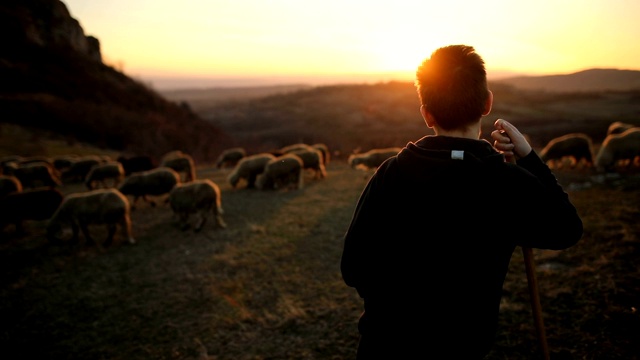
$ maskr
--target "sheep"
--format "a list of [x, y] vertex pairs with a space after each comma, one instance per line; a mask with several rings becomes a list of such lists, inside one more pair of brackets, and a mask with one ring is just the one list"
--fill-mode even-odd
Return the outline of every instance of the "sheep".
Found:
[[561, 168], [563, 159], [568, 159], [570, 162], [569, 168], [574, 168], [581, 163], [586, 167], [593, 167], [593, 146], [591, 137], [583, 133], [570, 133], [550, 140], [544, 148], [540, 152], [541, 159], [552, 167]]
[[80, 157], [73, 162], [70, 167], [62, 171], [62, 178], [63, 182], [67, 183], [78, 182], [83, 182], [86, 178], [87, 175], [93, 166], [103, 163], [102, 157], [95, 155], [87, 155]]
[[155, 202], [147, 198], [147, 195], [157, 196], [169, 193], [175, 185], [181, 183], [180, 175], [174, 170], [168, 167], [160, 167], [146, 171], [133, 173], [129, 176], [118, 186], [118, 190], [125, 195], [135, 197], [131, 205], [132, 210], [135, 209], [135, 205], [140, 197], [152, 206], [156, 206]]
[[[131, 210], [129, 201], [126, 196], [115, 189], [98, 189], [85, 192], [74, 193], [67, 195], [49, 220], [46, 229], [48, 239], [53, 243], [60, 242], [64, 227], [71, 227], [73, 244], [79, 242], [79, 230], [81, 230], [87, 242], [93, 242], [100, 251], [104, 250], [103, 244], [106, 248], [112, 244], [118, 225], [121, 226], [122, 235], [130, 244], [134, 244], [135, 240], [132, 236]], [[90, 235], [88, 226], [94, 224], [105, 224], [107, 228], [107, 237], [102, 245]]]
[[315, 148], [308, 146], [310, 147], [290, 150], [286, 153], [291, 153], [297, 155], [302, 159], [303, 163], [303, 169], [311, 169], [314, 173], [313, 178], [316, 179], [325, 178], [327, 174], [326, 173], [326, 169], [323, 160], [323, 156], [321, 151]]
[[247, 188], [254, 188], [257, 176], [264, 171], [265, 164], [277, 157], [269, 153], [257, 153], [259, 154], [250, 155], [243, 158], [237, 163], [232, 172], [228, 175], [227, 179], [233, 188], [236, 187], [241, 179], [245, 179], [247, 183]]
[[23, 190], [22, 184], [17, 177], [10, 175], [0, 175], [0, 198], [4, 197], [4, 196], [14, 192], [19, 192]]
[[71, 167], [73, 163], [77, 161], [80, 157], [77, 155], [61, 155], [63, 156], [54, 157], [52, 163], [55, 169], [62, 173]]
[[172, 210], [179, 218], [182, 225], [182, 229], [186, 230], [189, 226], [188, 220], [190, 215], [197, 215], [199, 219], [194, 227], [194, 232], [199, 232], [207, 221], [208, 215], [212, 212], [216, 221], [216, 227], [227, 228], [222, 216], [224, 212], [222, 207], [221, 192], [219, 186], [209, 179], [199, 179], [187, 183], [177, 184], [171, 191], [169, 195], [169, 202]]
[[348, 158], [348, 163], [352, 168], [356, 169], [364, 169], [364, 170], [377, 168], [388, 158], [395, 155], [402, 150], [400, 147], [391, 147], [387, 148], [382, 148], [372, 149], [364, 153], [351, 154]]
[[629, 166], [633, 164], [636, 157], [640, 156], [640, 127], [635, 127], [618, 134], [612, 134], [607, 136], [602, 143], [595, 160], [596, 169], [600, 172], [613, 170], [626, 162]]
[[56, 170], [50, 165], [45, 163], [37, 162], [35, 163], [28, 163], [24, 165], [20, 165], [14, 170], [12, 175], [19, 179], [24, 189], [25, 188], [34, 188], [43, 186], [52, 187], [57, 187], [63, 185]]
[[55, 188], [41, 187], [33, 189], [26, 189], [9, 193], [0, 199], [0, 232], [9, 224], [14, 224], [17, 234], [25, 234], [23, 223], [26, 220], [31, 220], [42, 221], [50, 218], [54, 213], [63, 200], [64, 196], [61, 191]]
[[[119, 183], [123, 181], [125, 177], [125, 172], [121, 163], [117, 161], [111, 161], [102, 164], [94, 165], [85, 178], [85, 184], [89, 190], [94, 190], [100, 183], [104, 188], [113, 187], [117, 187]], [[108, 180], [112, 181], [112, 187], [107, 184]]]
[[299, 156], [292, 153], [288, 153], [274, 158], [268, 162], [265, 166], [263, 173], [259, 174], [256, 180], [256, 187], [261, 190], [278, 189], [282, 187], [287, 187], [297, 189], [301, 189], [304, 183], [303, 170], [303, 161]]
[[172, 152], [170, 156], [165, 155], [161, 163], [160, 167], [167, 167], [171, 168], [180, 174], [185, 173], [183, 180], [181, 176], [181, 181], [184, 182], [192, 181], [196, 179], [196, 171], [195, 164], [193, 158], [189, 155], [185, 153]]
[[147, 171], [156, 168], [158, 164], [155, 159], [148, 155], [139, 155], [127, 157], [122, 155], [115, 160], [121, 163], [123, 167], [125, 172], [125, 176], [128, 176], [135, 172]]
[[227, 149], [222, 152], [217, 159], [215, 164], [218, 169], [226, 167], [235, 167], [241, 159], [247, 156], [246, 150], [241, 147], [236, 147]]
[[321, 151], [323, 156], [323, 163], [325, 167], [330, 163], [331, 157], [329, 149], [327, 145], [323, 143], [317, 143], [310, 146]]
[[635, 125], [628, 123], [618, 121], [614, 121], [616, 122], [611, 123], [608, 128], [607, 131], [607, 135], [616, 134], [622, 133], [623, 132], [631, 128], [635, 127]]

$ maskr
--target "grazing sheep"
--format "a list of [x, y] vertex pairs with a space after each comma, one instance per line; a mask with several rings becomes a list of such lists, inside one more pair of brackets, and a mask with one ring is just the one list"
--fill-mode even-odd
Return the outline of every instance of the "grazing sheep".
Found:
[[118, 190], [123, 194], [133, 196], [134, 200], [131, 204], [131, 210], [135, 209], [135, 205], [140, 197], [152, 206], [156, 206], [155, 202], [147, 198], [147, 195], [157, 196], [167, 194], [172, 190], [175, 185], [181, 183], [180, 176], [176, 171], [168, 167], [160, 167], [146, 171], [133, 173], [129, 176], [119, 185]]
[[37, 162], [33, 163], [28, 163], [24, 165], [20, 165], [14, 170], [12, 175], [19, 179], [24, 189], [25, 188], [34, 188], [43, 186], [54, 187], [61, 186], [62, 184], [57, 172], [53, 167], [54, 166], [44, 163]]
[[[96, 189], [100, 185], [105, 188], [111, 187], [116, 188], [120, 182], [124, 180], [125, 176], [125, 172], [121, 163], [116, 161], [111, 161], [105, 163], [96, 165], [92, 167], [85, 180], [85, 184], [89, 190]], [[113, 186], [109, 186], [106, 182], [110, 180]]]
[[105, 224], [107, 228], [107, 236], [104, 242], [105, 247], [111, 246], [118, 225], [121, 226], [122, 235], [129, 243], [134, 244], [135, 240], [132, 236], [131, 229], [130, 204], [127, 198], [116, 189], [98, 189], [93, 191], [74, 193], [67, 195], [50, 219], [47, 226], [47, 235], [49, 240], [53, 242], [59, 242], [64, 228], [71, 227], [72, 233], [72, 242], [77, 243], [79, 239], [79, 230], [81, 230], [87, 242], [93, 242], [102, 251], [103, 245], [91, 237], [88, 226], [95, 224]]
[[331, 159], [331, 157], [329, 149], [327, 145], [323, 143], [317, 143], [310, 146], [321, 151], [323, 156], [323, 163], [326, 167], [329, 163]]
[[185, 153], [172, 153], [173, 155], [164, 157], [161, 163], [160, 167], [167, 167], [171, 168], [180, 174], [184, 173], [184, 178], [181, 177], [181, 181], [184, 182], [192, 181], [196, 179], [196, 171], [195, 164], [193, 158], [189, 155]]
[[169, 160], [177, 157], [181, 157], [187, 153], [182, 152], [184, 151], [178, 150], [174, 150], [166, 153], [161, 157], [161, 163], [167, 160]]
[[351, 154], [348, 158], [348, 163], [353, 169], [357, 168], [366, 170], [369, 169], [373, 169], [379, 167], [385, 160], [401, 151], [401, 147], [392, 147], [388, 148], [384, 148], [372, 149], [364, 153]]
[[570, 133], [550, 140], [544, 148], [540, 152], [540, 156], [542, 160], [550, 165], [550, 167], [559, 168], [563, 167], [563, 160], [568, 159], [570, 162], [569, 168], [574, 168], [581, 163], [586, 167], [593, 167], [593, 146], [591, 137], [583, 133]]
[[245, 148], [240, 147], [236, 147], [227, 149], [222, 152], [217, 159], [215, 164], [218, 169], [226, 167], [235, 167], [241, 159], [247, 156]]
[[18, 167], [18, 162], [14, 161], [6, 161], [1, 164], [0, 173], [6, 175], [13, 175]]
[[607, 136], [604, 140], [596, 156], [595, 164], [598, 171], [608, 171], [613, 170], [617, 167], [624, 165], [630, 166], [634, 164], [634, 160], [640, 155], [640, 127], [635, 127], [618, 134], [612, 134]]
[[269, 161], [265, 166], [263, 173], [259, 174], [256, 180], [256, 187], [261, 190], [270, 190], [282, 188], [288, 188], [301, 189], [304, 183], [303, 168], [303, 161], [299, 156], [292, 153], [288, 153], [277, 157]]
[[31, 157], [26, 157], [19, 160], [18, 163], [19, 166], [22, 166], [30, 164], [43, 164], [51, 166], [53, 166], [53, 161], [51, 158], [43, 156], [29, 156]]
[[199, 218], [194, 227], [195, 232], [199, 232], [205, 224], [210, 213], [213, 213], [218, 227], [224, 228], [227, 227], [221, 216], [224, 212], [222, 207], [221, 192], [218, 185], [209, 179], [200, 179], [187, 183], [177, 184], [171, 191], [169, 195], [169, 202], [173, 212], [179, 217], [183, 230], [186, 230], [189, 226], [188, 220], [190, 215], [195, 215]]
[[322, 152], [320, 150], [310, 147], [306, 147], [308, 148], [303, 148], [290, 150], [286, 153], [291, 153], [297, 155], [302, 159], [303, 163], [303, 169], [309, 169], [314, 171], [314, 179], [326, 178], [326, 169], [324, 165]]
[[19, 192], [23, 190], [22, 184], [17, 177], [10, 175], [0, 175], [0, 198], [1, 198], [10, 193]]
[[67, 169], [62, 172], [62, 179], [64, 183], [82, 182], [85, 180], [87, 175], [93, 166], [103, 163], [102, 157], [95, 155], [85, 155], [75, 160]]
[[24, 234], [23, 222], [26, 220], [37, 220], [37, 221], [49, 219], [54, 213], [63, 200], [64, 196], [58, 189], [52, 188], [41, 187], [33, 189], [27, 189], [10, 193], [0, 199], [0, 232], [9, 224], [14, 224], [17, 233]]
[[250, 155], [243, 158], [238, 162], [232, 172], [228, 176], [227, 178], [232, 187], [235, 188], [241, 179], [245, 179], [247, 182], [247, 188], [254, 188], [257, 176], [264, 171], [265, 165], [271, 160], [275, 159], [275, 155], [268, 153], [257, 153], [259, 154]]
[[121, 163], [123, 167], [125, 172], [125, 176], [128, 176], [136, 172], [147, 171], [153, 169], [157, 167], [157, 161], [150, 156], [146, 155], [140, 155], [128, 157], [120, 155], [116, 160]]
[[54, 157], [52, 163], [55, 169], [62, 173], [71, 167], [73, 163], [77, 161], [80, 157], [76, 155], [61, 155], [63, 156]]
[[622, 133], [623, 132], [631, 128], [635, 127], [635, 125], [618, 121], [617, 121], [610, 124], [607, 131], [607, 135], [616, 134]]

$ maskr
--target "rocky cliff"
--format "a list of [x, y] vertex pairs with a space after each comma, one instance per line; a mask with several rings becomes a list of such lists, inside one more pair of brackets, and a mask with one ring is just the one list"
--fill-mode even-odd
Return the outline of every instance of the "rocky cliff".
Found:
[[79, 22], [71, 16], [65, 4], [58, 0], [1, 0], [0, 6], [0, 123], [10, 123], [57, 133], [73, 141], [79, 140], [103, 147], [130, 153], [142, 153], [159, 156], [165, 152], [177, 149], [189, 152], [197, 159], [206, 160], [213, 159], [232, 142], [222, 131], [190, 110], [189, 106], [169, 101], [151, 89], [102, 62], [99, 39], [91, 36], [86, 36]]

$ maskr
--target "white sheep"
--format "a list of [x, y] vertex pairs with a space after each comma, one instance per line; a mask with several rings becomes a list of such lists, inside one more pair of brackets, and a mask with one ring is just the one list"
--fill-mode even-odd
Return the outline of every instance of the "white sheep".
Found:
[[264, 171], [265, 165], [276, 157], [270, 153], [257, 153], [259, 154], [250, 155], [242, 158], [236, 165], [232, 171], [228, 176], [227, 179], [233, 188], [236, 187], [241, 179], [245, 179], [247, 183], [247, 188], [254, 188], [257, 176]]
[[83, 234], [86, 241], [95, 243], [99, 250], [104, 251], [103, 244], [92, 238], [89, 229], [89, 225], [97, 225], [104, 224], [107, 228], [107, 236], [104, 242], [104, 247], [111, 246], [118, 224], [121, 228], [122, 237], [132, 244], [136, 242], [132, 236], [131, 209], [127, 197], [115, 189], [99, 189], [85, 192], [73, 193], [66, 196], [47, 224], [47, 236], [51, 242], [59, 242], [64, 229], [70, 226], [72, 231], [72, 242], [76, 244], [79, 240], [79, 229]]
[[174, 151], [176, 152], [171, 152], [165, 155], [162, 160], [160, 166], [163, 167], [168, 167], [178, 172], [181, 176], [184, 172], [184, 178], [181, 177], [181, 181], [184, 182], [192, 181], [196, 179], [196, 170], [195, 163], [192, 157], [188, 154], [178, 151]]
[[562, 168], [564, 159], [570, 162], [569, 167], [574, 168], [579, 164], [583, 164], [584, 167], [593, 167], [593, 144], [590, 136], [583, 133], [570, 133], [565, 135], [557, 137], [549, 141], [545, 147], [540, 152], [540, 158], [551, 167], [558, 168]]
[[256, 180], [256, 188], [263, 190], [270, 190], [282, 188], [288, 188], [301, 189], [304, 183], [303, 168], [303, 162], [300, 157], [292, 153], [288, 153], [277, 157], [269, 161], [265, 166], [263, 173], [259, 174]]
[[141, 198], [152, 206], [156, 206], [155, 202], [147, 198], [147, 195], [157, 196], [167, 194], [172, 190], [175, 185], [181, 183], [180, 175], [174, 170], [168, 167], [159, 167], [151, 170], [133, 173], [129, 176], [118, 186], [118, 190], [125, 195], [134, 197], [131, 207], [133, 210], [139, 198]]
[[634, 127], [636, 126], [632, 124], [619, 121], [614, 121], [616, 122], [611, 123], [608, 128], [607, 131], [607, 135], [623, 133], [622, 132]]
[[8, 194], [15, 192], [19, 192], [23, 190], [22, 184], [17, 177], [10, 175], [0, 175], [0, 198]]
[[295, 154], [301, 158], [303, 162], [303, 169], [308, 169], [313, 171], [313, 178], [318, 179], [325, 178], [327, 174], [326, 173], [326, 169], [324, 164], [323, 155], [321, 151], [315, 148], [309, 146], [305, 148], [293, 149], [286, 152], [288, 153]]
[[[111, 161], [105, 163], [94, 165], [85, 178], [85, 184], [89, 190], [96, 189], [98, 185], [102, 185], [103, 188], [107, 188], [111, 187], [115, 188], [125, 179], [125, 171], [123, 165], [117, 161]], [[109, 186], [108, 181], [111, 181], [111, 186]]]
[[402, 150], [400, 147], [390, 147], [388, 148], [382, 148], [372, 149], [364, 153], [360, 153], [352, 154], [348, 157], [348, 163], [352, 168], [356, 169], [364, 169], [364, 170], [377, 168], [387, 159], [395, 155]]
[[102, 157], [98, 155], [85, 155], [76, 159], [75, 159], [71, 165], [67, 168], [62, 171], [62, 181], [66, 183], [77, 182], [83, 182], [91, 169], [94, 166], [104, 162]]
[[218, 185], [209, 179], [199, 179], [187, 183], [177, 184], [171, 191], [169, 195], [169, 202], [173, 212], [179, 217], [183, 231], [189, 227], [189, 219], [190, 215], [196, 215], [198, 219], [194, 227], [195, 232], [200, 231], [206, 222], [210, 214], [213, 213], [217, 227], [225, 228], [226, 226], [222, 216], [224, 212], [222, 207], [221, 192]]
[[231, 167], [235, 167], [241, 159], [248, 155], [247, 154], [245, 149], [241, 147], [235, 147], [228, 149], [224, 150], [218, 157], [216, 161], [215, 166], [218, 168]]
[[615, 168], [625, 164], [631, 166], [640, 154], [640, 127], [635, 127], [618, 134], [612, 134], [607, 136], [602, 143], [596, 157], [595, 164], [599, 172], [614, 170]]
[[327, 145], [323, 143], [316, 143], [310, 146], [321, 151], [323, 156], [323, 163], [326, 167], [329, 163], [331, 159], [331, 156], [330, 151]]

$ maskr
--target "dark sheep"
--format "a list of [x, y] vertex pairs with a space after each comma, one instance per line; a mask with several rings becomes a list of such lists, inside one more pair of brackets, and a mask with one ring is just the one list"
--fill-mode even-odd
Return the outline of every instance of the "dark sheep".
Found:
[[30, 163], [19, 166], [14, 170], [13, 175], [20, 180], [23, 188], [52, 187], [57, 187], [63, 185], [58, 175], [58, 171], [53, 168], [53, 166], [45, 163], [37, 162], [35, 163]]
[[0, 175], [0, 198], [4, 197], [4, 196], [14, 192], [19, 192], [23, 190], [22, 184], [17, 177], [9, 175]]
[[402, 150], [400, 147], [393, 147], [389, 148], [384, 148], [372, 149], [364, 153], [351, 154], [348, 158], [348, 163], [352, 168], [357, 169], [364, 169], [362, 170], [374, 169], [380, 166], [384, 161], [390, 157], [395, 155]]
[[85, 155], [87, 156], [80, 157], [73, 162], [70, 167], [63, 171], [62, 172], [62, 181], [66, 183], [83, 182], [86, 178], [87, 175], [93, 166], [97, 165], [104, 162], [103, 158], [97, 155]]
[[300, 189], [304, 186], [303, 165], [303, 160], [298, 156], [292, 153], [287, 153], [271, 160], [266, 164], [263, 172], [259, 174], [256, 180], [256, 187], [261, 190], [273, 190], [285, 188]]
[[180, 175], [174, 170], [168, 167], [159, 167], [154, 169], [142, 172], [137, 172], [130, 175], [119, 185], [118, 189], [122, 194], [135, 197], [130, 207], [135, 210], [135, 205], [140, 197], [152, 206], [156, 206], [155, 202], [147, 198], [147, 195], [157, 196], [167, 194], [172, 190], [175, 185], [181, 183]]
[[264, 171], [265, 164], [276, 157], [270, 153], [259, 153], [257, 154], [247, 156], [241, 159], [227, 178], [231, 186], [235, 188], [241, 179], [245, 179], [247, 183], [247, 188], [254, 188], [257, 176]]
[[192, 181], [196, 179], [196, 170], [195, 163], [192, 157], [188, 154], [178, 151], [168, 153], [164, 156], [160, 166], [165, 167], [171, 168], [180, 174], [184, 174], [184, 178], [181, 177], [181, 181], [184, 182]]
[[146, 155], [140, 155], [127, 157], [122, 155], [117, 158], [117, 161], [121, 163], [123, 167], [125, 172], [125, 176], [128, 176], [136, 172], [148, 171], [157, 167], [158, 165], [157, 161], [153, 157]]
[[[96, 165], [92, 167], [85, 180], [85, 184], [89, 190], [96, 189], [99, 184], [104, 188], [112, 187], [116, 187], [124, 180], [125, 176], [124, 168], [120, 162], [114, 161]], [[111, 186], [106, 182], [111, 181]]]
[[320, 150], [323, 156], [323, 163], [325, 167], [330, 163], [331, 157], [330, 151], [327, 145], [323, 143], [318, 143], [311, 145], [314, 148]]
[[17, 233], [21, 234], [25, 234], [23, 223], [26, 220], [33, 220], [40, 221], [48, 219], [52, 216], [63, 200], [64, 196], [58, 189], [42, 187], [43, 188], [28, 189], [8, 194], [0, 199], [0, 230], [3, 230], [9, 224], [14, 224]]
[[116, 189], [98, 189], [91, 191], [69, 194], [64, 199], [50, 219], [47, 225], [47, 235], [49, 240], [54, 243], [60, 242], [62, 233], [65, 227], [71, 227], [72, 233], [72, 242], [76, 244], [79, 240], [79, 232], [81, 230], [87, 242], [93, 242], [101, 252], [104, 248], [102, 244], [91, 237], [88, 226], [94, 224], [105, 224], [107, 228], [107, 235], [104, 246], [109, 247], [113, 240], [118, 225], [120, 225], [123, 238], [132, 244], [136, 242], [131, 233], [130, 203], [126, 197]]
[[563, 159], [569, 159], [570, 163], [569, 167], [574, 168], [579, 164], [584, 164], [585, 167], [593, 167], [593, 146], [591, 137], [583, 133], [570, 133], [550, 140], [547, 144], [540, 152], [541, 159], [552, 167], [561, 168]]
[[198, 219], [194, 227], [195, 232], [199, 232], [206, 222], [210, 214], [213, 213], [217, 227], [223, 228], [227, 227], [222, 218], [223, 210], [222, 205], [221, 192], [219, 186], [209, 179], [200, 179], [187, 183], [177, 184], [171, 191], [169, 195], [169, 202], [173, 212], [178, 216], [183, 230], [186, 230], [189, 226], [188, 220], [191, 215], [196, 215]]
[[228, 149], [224, 150], [218, 157], [215, 164], [216, 168], [220, 169], [221, 168], [231, 167], [235, 167], [241, 159], [247, 156], [246, 150], [241, 147], [235, 147]]

